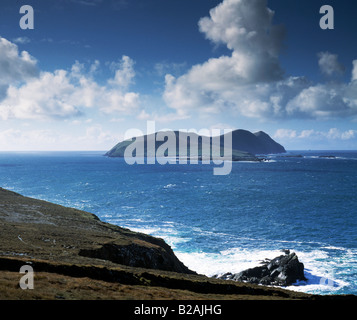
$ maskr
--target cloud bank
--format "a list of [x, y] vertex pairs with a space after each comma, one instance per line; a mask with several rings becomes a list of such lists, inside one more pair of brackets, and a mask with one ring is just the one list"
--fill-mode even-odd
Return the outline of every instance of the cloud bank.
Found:
[[[205, 62], [194, 66], [185, 74], [175, 77], [169, 74], [165, 78], [165, 90], [163, 97], [169, 107], [176, 110], [178, 114], [190, 114], [196, 111], [214, 114], [223, 112], [238, 113], [243, 116], [260, 120], [277, 119], [314, 119], [323, 120], [340, 118], [357, 117], [357, 61], [355, 59], [351, 82], [346, 84], [314, 83], [305, 77], [286, 75], [280, 64], [279, 56], [284, 37], [284, 27], [273, 24], [274, 12], [268, 8], [266, 0], [225, 0], [210, 11], [209, 17], [202, 18], [198, 23], [200, 31], [213, 43], [224, 45], [233, 52], [228, 56], [224, 55], [218, 58], [212, 58]], [[317, 62], [322, 73], [329, 77], [340, 75], [346, 70], [338, 61], [338, 55], [327, 52], [317, 54]]]
[[134, 81], [135, 73], [133, 67], [135, 62], [130, 58], [124, 55], [119, 62], [111, 62], [110, 67], [114, 74], [113, 78], [108, 79], [104, 86], [95, 81], [93, 75], [101, 63], [96, 61], [86, 70], [84, 65], [76, 62], [70, 70], [57, 70], [50, 72], [38, 71], [36, 60], [25, 51], [19, 52], [17, 46], [4, 38], [0, 38], [0, 119], [65, 119], [82, 115], [89, 108], [96, 108], [101, 112], [107, 114], [113, 114], [117, 113], [125, 115], [137, 112], [140, 106], [140, 94], [129, 90]]
[[300, 131], [300, 134], [297, 130], [287, 129], [277, 129], [274, 135], [274, 138], [287, 140], [288, 139], [292, 139], [299, 138], [297, 139], [314, 138], [326, 138], [330, 140], [349, 140], [357, 138], [357, 130], [348, 130], [342, 131], [336, 128], [332, 128], [327, 131], [320, 131], [312, 129], [308, 130], [304, 130]]
[[[153, 119], [163, 122], [187, 119], [196, 112], [207, 115], [223, 113], [261, 120], [309, 119], [320, 120], [343, 119], [357, 120], [357, 60], [353, 61], [350, 82], [341, 82], [341, 77], [347, 70], [338, 60], [338, 55], [326, 51], [316, 53], [316, 63], [327, 82], [315, 83], [306, 77], [286, 74], [281, 65], [279, 58], [285, 35], [284, 26], [274, 24], [274, 11], [268, 8], [266, 0], [225, 0], [210, 11], [209, 16], [201, 18], [198, 22], [199, 31], [215, 45], [224, 45], [232, 52], [228, 55], [212, 58], [193, 66], [185, 74], [178, 75], [183, 68], [178, 65], [155, 64], [156, 72], [161, 74], [175, 69], [174, 75], [166, 73], [164, 90], [162, 98], [170, 110], [164, 110], [166, 114], [157, 113], [149, 114], [142, 109], [142, 96], [131, 89], [136, 77], [135, 63], [129, 56], [123, 56], [118, 60], [102, 66], [100, 61], [95, 61], [89, 67], [77, 62], [68, 70], [59, 69], [52, 72], [39, 71], [35, 58], [25, 51], [20, 52], [16, 44], [0, 37], [0, 119], [66, 119], [83, 115], [90, 109], [96, 109], [103, 114], [115, 115], [120, 118], [126, 115], [136, 115], [138, 120]], [[95, 78], [96, 70], [108, 66], [113, 76], [99, 83]], [[13, 42], [22, 43], [29, 39], [17, 38]]]

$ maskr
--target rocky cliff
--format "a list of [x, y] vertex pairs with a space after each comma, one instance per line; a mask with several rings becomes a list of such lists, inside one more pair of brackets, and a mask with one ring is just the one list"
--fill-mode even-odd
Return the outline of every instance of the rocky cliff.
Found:
[[138, 233], [102, 222], [93, 214], [26, 197], [0, 188], [0, 212], [1, 230], [0, 255], [29, 256], [37, 259], [54, 260], [71, 263], [85, 263], [90, 258], [136, 267], [148, 268], [194, 274], [181, 263], [174, 254], [171, 248], [161, 239], [155, 238], [145, 234]]

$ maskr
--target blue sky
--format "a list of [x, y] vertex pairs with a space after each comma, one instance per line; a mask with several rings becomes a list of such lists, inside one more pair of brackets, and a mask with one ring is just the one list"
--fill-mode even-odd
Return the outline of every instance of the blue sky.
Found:
[[[349, 0], [223, 0], [30, 0], [24, 1], [2, 0], [0, 6], [0, 150], [107, 150], [123, 138], [126, 130], [136, 128], [146, 132], [147, 120], [155, 120], [156, 129], [233, 129], [240, 128], [252, 131], [264, 130], [288, 149], [357, 149], [357, 43], [355, 39], [357, 28], [357, 3]], [[322, 30], [319, 25], [321, 5], [331, 5], [334, 10], [335, 30]], [[19, 9], [24, 3], [34, 8], [34, 30], [21, 30]]]

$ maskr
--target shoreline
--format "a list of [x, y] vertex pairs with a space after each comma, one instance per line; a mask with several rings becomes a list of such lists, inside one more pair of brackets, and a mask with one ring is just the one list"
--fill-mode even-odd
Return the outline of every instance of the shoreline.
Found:
[[[295, 299], [302, 300], [317, 300], [331, 298], [286, 290], [224, 280], [213, 279], [206, 276], [197, 274], [187, 268], [177, 259], [172, 250], [163, 240], [139, 233], [100, 221], [94, 214], [53, 204], [48, 202], [25, 197], [11, 191], [0, 189], [0, 222], [2, 226], [2, 232], [0, 236], [0, 266], [1, 270], [0, 299], [63, 299], [97, 299], [92, 296], [96, 294], [99, 299], [200, 299], [275, 300]], [[34, 267], [36, 290], [23, 290], [18, 287], [19, 275], [19, 265], [29, 263]], [[150, 260], [137, 260], [144, 255]], [[351, 298], [337, 295], [336, 299]], [[7, 290], [10, 281], [12, 290]], [[74, 283], [77, 289], [73, 290]], [[87, 283], [82, 283], [85, 278]]]

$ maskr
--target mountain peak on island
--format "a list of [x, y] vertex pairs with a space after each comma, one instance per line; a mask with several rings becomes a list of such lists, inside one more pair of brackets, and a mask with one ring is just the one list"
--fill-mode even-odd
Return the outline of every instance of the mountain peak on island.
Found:
[[237, 129], [232, 132], [232, 148], [238, 150], [248, 152], [256, 155], [259, 154], [270, 154], [285, 153], [286, 151], [284, 147], [275, 141], [266, 133], [262, 131], [257, 132], [253, 134], [249, 131], [241, 129]]

